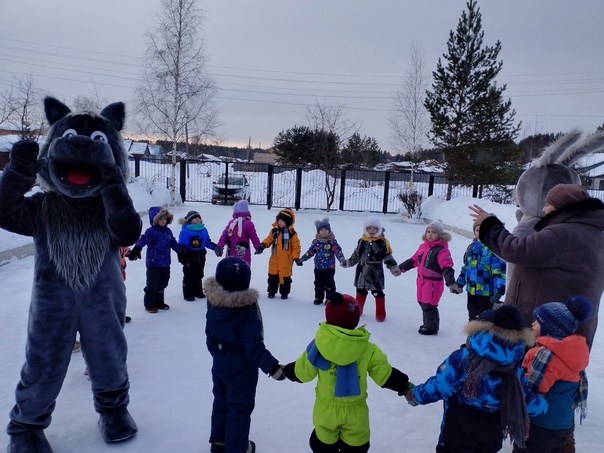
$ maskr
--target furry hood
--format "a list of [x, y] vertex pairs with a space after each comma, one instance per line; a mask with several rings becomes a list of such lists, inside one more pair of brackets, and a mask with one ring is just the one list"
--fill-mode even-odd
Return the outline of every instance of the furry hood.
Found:
[[242, 291], [235, 291], [231, 292], [224, 290], [222, 286], [216, 281], [215, 277], [210, 277], [204, 280], [204, 287], [208, 302], [208, 304], [214, 307], [231, 308], [240, 308], [252, 305], [257, 303], [259, 295], [258, 291], [252, 287]]
[[468, 322], [464, 328], [464, 333], [470, 337], [480, 332], [485, 331], [492, 333], [494, 337], [497, 337], [507, 343], [513, 345], [522, 342], [528, 347], [534, 346], [536, 342], [535, 336], [531, 328], [524, 328], [520, 330], [514, 330], [504, 329], [495, 325], [491, 321], [473, 320]]
[[160, 217], [165, 215], [167, 217], [167, 221], [166, 225], [172, 224], [173, 218], [173, 214], [170, 213], [167, 208], [163, 207], [156, 206], [149, 208], [148, 215], [149, 213], [149, 221], [152, 226], [156, 225]]
[[[434, 242], [443, 241], [441, 242], [447, 243], [451, 241], [452, 237], [450, 233], [445, 231], [445, 232], [442, 233], [436, 241], [432, 241]], [[426, 238], [425, 232], [421, 237], [424, 241], [428, 242]]]

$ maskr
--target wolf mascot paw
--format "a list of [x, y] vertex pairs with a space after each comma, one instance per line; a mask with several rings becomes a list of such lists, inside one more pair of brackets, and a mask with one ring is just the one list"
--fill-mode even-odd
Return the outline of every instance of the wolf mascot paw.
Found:
[[[126, 366], [126, 340], [122, 330], [125, 317], [126, 297], [120, 269], [119, 247], [132, 245], [140, 235], [142, 225], [125, 185], [128, 175], [128, 159], [120, 134], [125, 118], [124, 103], [110, 104], [98, 114], [87, 112], [72, 113], [66, 105], [49, 96], [43, 103], [50, 128], [46, 140], [38, 151], [38, 143], [26, 141], [15, 143], [10, 155], [10, 161], [0, 179], [0, 227], [19, 234], [33, 237], [35, 248], [35, 269], [27, 336], [26, 360], [16, 392], [16, 404], [11, 412], [7, 431], [11, 438], [9, 448], [11, 452], [51, 452], [43, 431], [50, 424], [52, 411], [67, 371], [75, 338], [78, 331], [89, 370], [95, 410], [105, 417], [101, 425], [105, 439], [112, 442], [134, 435], [136, 427], [126, 408], [129, 402], [129, 381]], [[28, 195], [36, 179], [42, 190], [32, 195]], [[129, 414], [108, 419], [105, 414]]]

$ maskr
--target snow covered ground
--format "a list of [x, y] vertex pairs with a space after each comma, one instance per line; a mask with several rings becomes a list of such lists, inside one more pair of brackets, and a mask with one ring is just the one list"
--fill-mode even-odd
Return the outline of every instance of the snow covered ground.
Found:
[[[211, 359], [205, 347], [205, 300], [183, 301], [181, 291], [182, 268], [173, 255], [172, 276], [165, 298], [172, 310], [155, 314], [145, 313], [142, 302], [145, 273], [144, 260], [128, 263], [126, 285], [132, 322], [125, 327], [129, 345], [129, 369], [131, 381], [131, 412], [139, 427], [139, 433], [132, 440], [109, 446], [102, 441], [97, 425], [98, 415], [94, 412], [89, 382], [83, 374], [84, 364], [81, 353], [74, 354], [51, 424], [46, 433], [56, 453], [89, 452], [207, 453], [212, 398], [210, 369]], [[421, 321], [421, 312], [415, 300], [415, 271], [396, 278], [386, 274], [387, 322], [377, 323], [373, 317], [374, 302], [369, 298], [362, 320], [372, 334], [372, 340], [386, 352], [392, 364], [409, 375], [413, 382], [419, 383], [431, 376], [444, 358], [465, 340], [462, 331], [467, 319], [466, 296], [445, 293], [441, 301], [441, 330], [438, 336], [424, 337], [416, 333]], [[313, 306], [313, 269], [311, 261], [294, 269], [292, 292], [289, 300], [268, 299], [265, 293], [268, 253], [253, 257], [252, 286], [260, 290], [266, 345], [283, 364], [296, 359], [311, 339], [325, 312], [321, 306]], [[279, 382], [260, 376], [250, 438], [255, 441], [259, 452], [309, 452], [308, 438], [312, 429], [311, 414], [314, 397], [314, 383], [296, 384], [287, 381]], [[370, 380], [368, 401], [372, 428], [371, 451], [420, 453], [434, 451], [442, 413], [441, 403], [412, 408], [392, 391], [379, 388]], [[32, 278], [33, 257], [13, 260], [0, 266], [3, 314], [0, 318], [0, 328], [5, 346], [0, 351], [0, 412], [8, 423], [8, 413], [14, 403], [14, 390], [23, 360], [28, 308]], [[588, 418], [576, 430], [577, 452], [599, 452], [604, 440], [604, 335], [601, 331], [596, 337], [588, 373], [590, 387]], [[348, 258], [362, 232], [362, 224], [368, 213], [304, 210], [297, 212], [296, 228], [305, 251], [315, 234], [314, 220], [329, 217], [332, 228]], [[397, 262], [409, 258], [419, 245], [425, 226], [420, 223], [405, 222], [400, 215], [380, 215]], [[423, 205], [424, 218], [438, 218], [462, 233], [472, 228], [467, 205], [477, 201], [470, 198], [457, 198], [448, 202], [430, 198]], [[212, 238], [217, 240], [232, 212], [231, 207], [189, 203], [172, 208], [176, 218], [171, 230], [177, 235], [180, 228], [176, 220], [192, 208], [200, 212]], [[278, 210], [252, 205], [251, 210], [259, 236], [264, 239]], [[131, 184], [131, 193], [139, 210], [167, 202], [166, 194], [158, 189], [151, 198]], [[453, 232], [450, 245], [457, 271], [470, 237]], [[480, 200], [478, 204], [500, 216], [511, 229], [515, 224], [514, 209]], [[336, 280], [339, 291], [354, 294], [353, 279], [354, 269], [337, 268]], [[31, 242], [30, 239], [0, 231], [0, 251]], [[211, 275], [219, 259], [209, 252], [205, 275]], [[0, 446], [8, 442], [5, 430], [0, 430]], [[511, 446], [507, 443], [502, 451], [511, 452]]]

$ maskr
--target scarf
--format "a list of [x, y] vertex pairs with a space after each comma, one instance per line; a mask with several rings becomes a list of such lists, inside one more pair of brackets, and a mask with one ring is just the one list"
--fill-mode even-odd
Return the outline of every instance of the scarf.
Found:
[[496, 373], [501, 376], [502, 382], [500, 420], [502, 431], [505, 439], [509, 435], [512, 442], [520, 448], [524, 448], [529, 431], [530, 422], [526, 406], [524, 391], [519, 377], [516, 371], [516, 363], [511, 363], [506, 365], [502, 365], [488, 358], [480, 356], [474, 352], [468, 343], [467, 348], [470, 353], [467, 359], [468, 363], [466, 371], [466, 378], [461, 393], [468, 398], [476, 398], [479, 384], [485, 376], [492, 372]]
[[229, 223], [228, 228], [228, 236], [231, 237], [234, 231], [236, 227], [237, 229], [237, 235], [240, 236], [242, 235], [242, 229], [243, 217], [237, 217], [239, 218], [235, 218]]
[[315, 238], [319, 241], [324, 242], [328, 242], [334, 239], [335, 239], [335, 237], [334, 233], [330, 231], [327, 235], [319, 235], [319, 233], [316, 234]]
[[[348, 365], [336, 365], [336, 381], [334, 393], [335, 397], [358, 396], [361, 394], [357, 366], [356, 362], [353, 362]], [[322, 370], [328, 370], [332, 363], [323, 357], [316, 346], [315, 342], [313, 339], [306, 348], [307, 358], [312, 365]]]
[[273, 239], [272, 244], [272, 254], [276, 254], [276, 246], [278, 238], [280, 233], [283, 235], [282, 240], [282, 250], [289, 250], [289, 244], [290, 232], [288, 228], [284, 228], [274, 227], [272, 234]]
[[[540, 384], [543, 379], [546, 367], [551, 359], [554, 355], [552, 351], [546, 347], [542, 346], [536, 353], [533, 360], [528, 378], [529, 388], [536, 393]], [[588, 384], [585, 370], [580, 372], [579, 387], [575, 395], [575, 399], [573, 407], [579, 414], [581, 425], [587, 414], [587, 406]]]

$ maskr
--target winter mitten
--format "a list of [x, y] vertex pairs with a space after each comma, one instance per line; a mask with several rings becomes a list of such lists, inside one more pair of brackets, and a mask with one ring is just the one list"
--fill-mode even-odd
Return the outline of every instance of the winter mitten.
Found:
[[39, 149], [39, 145], [34, 141], [25, 140], [14, 143], [10, 154], [10, 167], [19, 173], [24, 176], [35, 177], [38, 170], [38, 163], [37, 161]]
[[393, 266], [389, 268], [389, 269], [392, 275], [396, 277], [400, 276], [402, 272], [401, 273], [401, 269], [397, 266]]
[[405, 397], [407, 401], [410, 406], [415, 407], [419, 405], [414, 395], [414, 392], [412, 388], [408, 390], [405, 396]]
[[285, 375], [283, 371], [283, 366], [279, 364], [275, 370], [270, 374], [271, 377], [276, 380], [279, 381], [285, 380]]
[[263, 254], [262, 253], [266, 247], [265, 245], [261, 243], [256, 249], [254, 254], [257, 255]]
[[214, 248], [214, 252], [217, 257], [221, 257], [222, 256], [224, 251], [224, 247], [217, 246]]
[[297, 266], [303, 266], [303, 261], [299, 258], [297, 259], [294, 260], [294, 261]]
[[141, 254], [142, 248], [139, 246], [134, 246], [130, 251], [128, 255], [128, 259], [131, 261], [134, 261], [141, 258]]
[[449, 285], [450, 292], [456, 294], [460, 294], [463, 292], [463, 288], [457, 283], [452, 283], [454, 284]]
[[399, 397], [400, 396], [405, 396], [406, 398], [407, 393], [415, 387], [415, 386], [416, 385], [409, 381], [407, 389], [404, 391], [398, 392]]
[[343, 267], [345, 267], [346, 261], [347, 260], [343, 257], [342, 257], [338, 260], [340, 264]]
[[186, 254], [183, 252], [179, 252], [177, 253], [178, 261], [179, 263], [184, 264], [186, 263]]
[[349, 268], [350, 266], [350, 265], [349, 261], [345, 259], [341, 259], [340, 262], [341, 267], [345, 268]]

